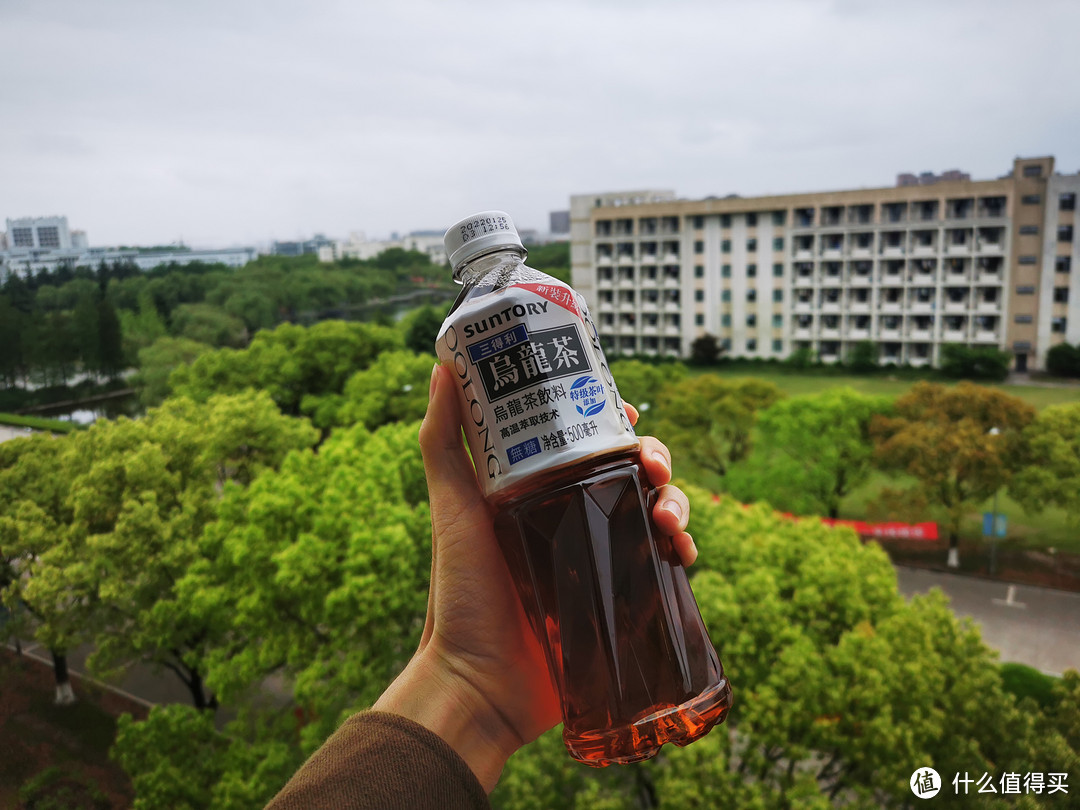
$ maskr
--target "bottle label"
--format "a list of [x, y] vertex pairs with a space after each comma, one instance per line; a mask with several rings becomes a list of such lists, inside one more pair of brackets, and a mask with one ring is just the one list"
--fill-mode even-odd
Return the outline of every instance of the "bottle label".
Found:
[[562, 284], [521, 283], [466, 301], [447, 321], [437, 342], [439, 358], [454, 369], [462, 402], [466, 433], [485, 496], [517, 485], [530, 476], [601, 454], [637, 449], [638, 442], [626, 415], [583, 298]]

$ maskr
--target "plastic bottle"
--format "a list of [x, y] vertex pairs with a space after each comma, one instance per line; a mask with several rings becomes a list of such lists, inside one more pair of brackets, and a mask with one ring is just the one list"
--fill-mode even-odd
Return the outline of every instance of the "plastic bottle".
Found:
[[664, 743], [689, 744], [723, 721], [731, 704], [731, 691], [670, 538], [656, 532], [650, 517], [656, 494], [638, 461], [639, 444], [625, 412], [583, 297], [556, 279], [524, 265], [526, 252], [508, 214], [489, 210], [456, 223], [444, 237], [455, 280], [464, 285], [436, 339], [438, 357], [454, 370], [465, 429], [480, 486], [496, 510], [496, 534], [529, 621], [545, 652], [552, 678], [561, 696], [565, 745], [573, 758], [597, 767], [653, 757]]

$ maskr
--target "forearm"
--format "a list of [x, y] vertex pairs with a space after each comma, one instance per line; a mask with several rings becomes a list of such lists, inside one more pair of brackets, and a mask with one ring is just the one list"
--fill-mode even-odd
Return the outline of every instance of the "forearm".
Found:
[[375, 703], [373, 709], [402, 716], [415, 722], [439, 736], [466, 762], [487, 793], [493, 790], [508, 759], [522, 744], [521, 738], [495, 707], [473, 685], [466, 667], [436, 650], [434, 644], [429, 644], [416, 654], [406, 667]]

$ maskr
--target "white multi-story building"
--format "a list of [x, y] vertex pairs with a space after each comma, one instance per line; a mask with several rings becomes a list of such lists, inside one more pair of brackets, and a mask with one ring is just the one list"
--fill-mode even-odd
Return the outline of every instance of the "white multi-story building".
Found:
[[1015, 160], [1012, 173], [998, 180], [972, 181], [960, 173], [901, 177], [897, 187], [764, 197], [680, 200], [670, 190], [580, 195], [571, 198], [571, 257], [573, 285], [586, 296], [607, 349], [624, 354], [688, 354], [693, 340], [708, 333], [718, 337], [730, 356], [782, 358], [799, 349], [810, 349], [826, 363], [844, 359], [858, 342], [874, 342], [880, 363], [938, 364], [944, 343], [996, 346], [1013, 353], [1015, 369], [1042, 368], [1048, 348], [1061, 341], [1080, 342], [1080, 298], [1076, 267], [1075, 204], [1080, 175], [1054, 175], [1052, 157]]
[[69, 230], [67, 218], [61, 217], [7, 219], [7, 246], [0, 245], [0, 281], [12, 272], [25, 276], [44, 271], [52, 271], [65, 264], [71, 267], [97, 267], [102, 261], [109, 263], [131, 261], [144, 271], [163, 265], [173, 264], [184, 265], [197, 262], [239, 267], [253, 260], [258, 255], [254, 248], [247, 247], [212, 250], [157, 250], [89, 248], [85, 230]]
[[318, 250], [319, 261], [328, 263], [345, 258], [365, 260], [371, 259], [392, 248], [421, 252], [427, 255], [433, 264], [443, 264], [447, 262], [442, 233], [431, 231], [417, 231], [400, 238], [396, 237], [388, 240], [368, 240], [363, 232], [353, 231], [347, 240], [335, 242], [332, 247], [324, 246]]

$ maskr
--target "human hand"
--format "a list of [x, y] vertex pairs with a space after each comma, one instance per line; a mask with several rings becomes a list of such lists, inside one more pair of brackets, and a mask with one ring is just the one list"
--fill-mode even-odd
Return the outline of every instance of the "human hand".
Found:
[[[558, 696], [551, 681], [542, 648], [531, 630], [495, 536], [492, 511], [483, 496], [462, 439], [457, 397], [450, 371], [437, 364], [433, 371], [428, 411], [419, 433], [428, 485], [432, 520], [432, 569], [426, 620], [419, 648], [407, 667], [375, 704], [375, 709], [401, 714], [437, 733], [463, 757], [488, 792], [493, 789], [506, 761], [513, 752], [559, 722], [561, 715]], [[692, 564], [698, 553], [686, 529], [690, 505], [685, 493], [670, 484], [671, 462], [667, 448], [653, 437], [641, 437], [640, 457], [648, 478], [659, 490], [652, 516], [658, 530], [673, 537], [673, 545], [684, 565]], [[625, 406], [632, 425], [638, 420], [636, 408]]]

